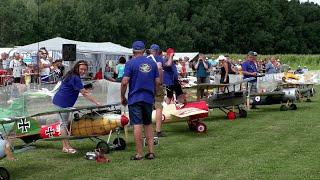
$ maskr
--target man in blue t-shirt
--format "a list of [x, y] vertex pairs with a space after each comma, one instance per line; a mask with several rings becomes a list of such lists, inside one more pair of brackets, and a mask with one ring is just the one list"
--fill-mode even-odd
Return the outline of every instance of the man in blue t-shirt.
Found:
[[[163, 108], [162, 104], [164, 100], [164, 95], [165, 95], [163, 87], [161, 86], [159, 90], [157, 92], [155, 96], [155, 101], [156, 117], [155, 115], [156, 121], [156, 136], [159, 137], [164, 137], [166, 136], [161, 130], [162, 116], [162, 112]], [[150, 47], [150, 56], [149, 54], [148, 58], [156, 62], [158, 67], [160, 82], [162, 86], [163, 80], [163, 65], [164, 61], [162, 57], [162, 53], [158, 44], [152, 44]]]
[[163, 65], [163, 83], [166, 87], [167, 91], [167, 96], [166, 103], [169, 104], [171, 103], [173, 96], [173, 92], [175, 92], [176, 97], [179, 103], [184, 103], [185, 99], [184, 94], [182, 90], [181, 86], [178, 80], [178, 73], [176, 65], [173, 63], [174, 49], [172, 48], [168, 48], [167, 51], [166, 57], [165, 57]]
[[[129, 61], [126, 64], [123, 77], [121, 84], [121, 101], [124, 106], [128, 104], [129, 110], [130, 123], [134, 128], [134, 135], [136, 147], [136, 154], [130, 158], [133, 160], [139, 160], [143, 159], [142, 130], [142, 125], [144, 125], [145, 132], [145, 136], [147, 140], [148, 148], [148, 152], [145, 156], [146, 159], [155, 159], [154, 150], [153, 138], [152, 121], [152, 107], [154, 102], [154, 98], [156, 93], [155, 90], [158, 90], [160, 85], [160, 81], [158, 69], [156, 62], [143, 56], [145, 49], [145, 44], [141, 41], [135, 41], [132, 46], [133, 52], [134, 57]], [[125, 96], [125, 95], [128, 84], [129, 86], [128, 101]]]
[[258, 71], [257, 68], [257, 64], [256, 66], [255, 61], [257, 54], [258, 53], [251, 51], [249, 51], [247, 56], [247, 60], [246, 61], [242, 63], [242, 69], [243, 77], [244, 79], [248, 78], [255, 77], [255, 79], [250, 81], [249, 80], [249, 85], [251, 85], [250, 92], [256, 93], [257, 91], [257, 79], [256, 79]]

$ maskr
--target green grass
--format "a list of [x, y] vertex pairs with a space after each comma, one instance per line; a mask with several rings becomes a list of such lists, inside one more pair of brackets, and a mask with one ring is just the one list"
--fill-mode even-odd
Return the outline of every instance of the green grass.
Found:
[[205, 121], [209, 130], [204, 134], [199, 134], [189, 131], [186, 122], [162, 125], [164, 130], [168, 136], [160, 140], [160, 144], [156, 148], [156, 160], [129, 161], [130, 156], [134, 154], [134, 145], [131, 132], [127, 150], [114, 152], [108, 155], [113, 162], [106, 164], [97, 164], [93, 161], [83, 159], [85, 152], [92, 150], [96, 145], [89, 140], [72, 141], [72, 145], [79, 150], [79, 154], [69, 155], [61, 152], [61, 146], [59, 142], [36, 142], [37, 149], [16, 155], [17, 161], [11, 162], [5, 159], [1, 161], [1, 165], [7, 168], [11, 173], [13, 179], [319, 179], [320, 171], [320, 142], [320, 125], [319, 96], [316, 96], [311, 103], [297, 103], [298, 111], [279, 112], [279, 105], [265, 106], [260, 106], [259, 109], [250, 111], [247, 118], [233, 121], [226, 120], [223, 113], [215, 109], [210, 113], [211, 117]]

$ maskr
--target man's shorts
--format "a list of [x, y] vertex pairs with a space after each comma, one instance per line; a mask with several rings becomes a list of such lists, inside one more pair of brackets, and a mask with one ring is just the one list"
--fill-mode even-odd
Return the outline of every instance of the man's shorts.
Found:
[[162, 102], [163, 104], [165, 94], [164, 90], [165, 89], [161, 86], [159, 90], [157, 92], [155, 96], [155, 105], [154, 105], [156, 109], [160, 108], [162, 109], [163, 107]]
[[138, 102], [128, 106], [129, 110], [129, 114], [130, 122], [131, 125], [150, 125], [152, 122], [152, 104], [150, 104], [143, 102]]
[[177, 83], [173, 85], [166, 86], [167, 92], [167, 97], [171, 99], [172, 97], [173, 99], [173, 91], [175, 92], [176, 96], [177, 97], [178, 97], [183, 94], [182, 88], [180, 84], [178, 83]]

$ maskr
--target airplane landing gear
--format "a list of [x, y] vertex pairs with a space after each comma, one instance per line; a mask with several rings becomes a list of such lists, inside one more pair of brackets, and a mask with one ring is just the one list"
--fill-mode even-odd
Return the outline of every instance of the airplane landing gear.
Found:
[[7, 169], [3, 167], [0, 167], [0, 180], [9, 180], [10, 179], [10, 175]]
[[206, 127], [205, 123], [198, 121], [188, 121], [188, 125], [190, 130], [193, 131], [200, 133], [203, 133], [207, 131], [207, 125]]
[[122, 138], [116, 138], [115, 140], [114, 138], [113, 145], [115, 150], [125, 150], [126, 146], [126, 143], [124, 139]]
[[288, 109], [289, 108], [285, 105], [281, 105], [280, 107], [280, 111], [287, 111]]
[[96, 146], [96, 149], [100, 149], [103, 150], [104, 153], [107, 154], [110, 152], [110, 147], [108, 143], [104, 141], [100, 141]]
[[240, 118], [244, 118], [247, 117], [247, 111], [243, 109], [240, 109], [239, 112], [239, 116]]
[[297, 108], [296, 104], [291, 104], [289, 108], [291, 109], [289, 110], [297, 110]]
[[235, 120], [236, 118], [236, 113], [232, 111], [229, 111], [227, 114], [227, 118], [231, 121]]

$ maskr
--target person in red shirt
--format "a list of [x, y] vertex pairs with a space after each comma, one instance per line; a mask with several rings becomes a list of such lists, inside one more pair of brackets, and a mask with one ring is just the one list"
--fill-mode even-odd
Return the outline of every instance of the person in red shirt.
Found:
[[98, 80], [103, 79], [102, 72], [102, 68], [98, 69], [100, 70], [95, 74], [94, 80]]

